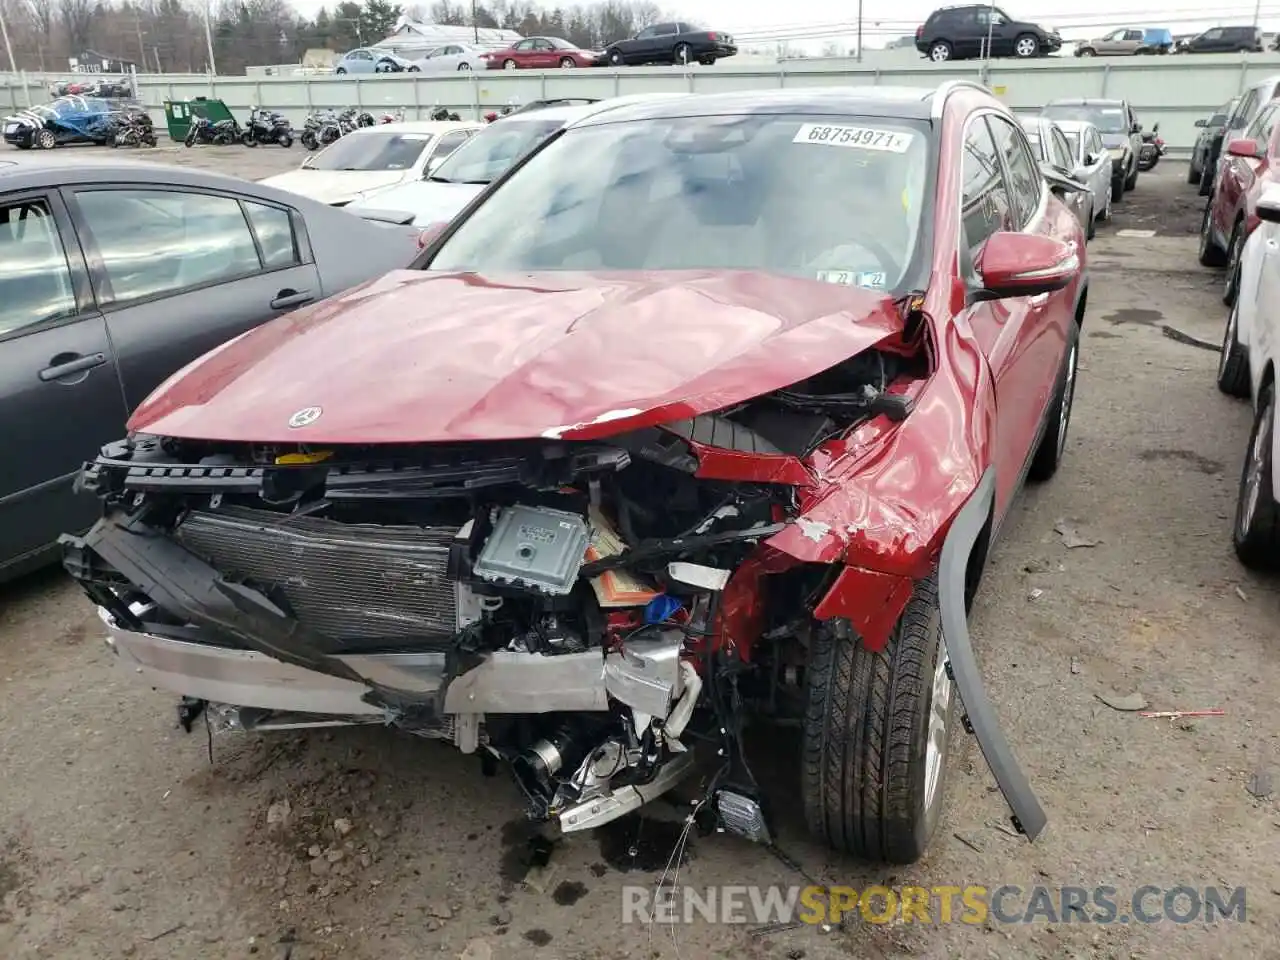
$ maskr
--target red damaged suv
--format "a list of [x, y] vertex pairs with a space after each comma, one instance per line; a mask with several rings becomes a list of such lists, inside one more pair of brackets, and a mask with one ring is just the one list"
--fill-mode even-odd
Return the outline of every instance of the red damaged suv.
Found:
[[[1016, 118], [982, 87], [957, 81], [933, 90], [870, 88], [728, 93], [625, 105], [566, 126], [510, 171], [429, 242], [417, 264], [252, 331], [195, 361], [135, 411], [128, 436], [85, 467], [79, 483], [104, 499], [104, 518], [84, 537], [64, 537], [64, 563], [98, 606], [119, 659], [149, 680], [242, 729], [337, 723], [392, 723], [510, 770], [530, 816], [572, 834], [629, 813], [689, 777], [703, 822], [760, 841], [775, 834], [769, 798], [800, 795], [812, 831], [836, 849], [891, 862], [918, 859], [938, 824], [950, 734], [957, 718], [976, 736], [1022, 831], [1034, 840], [1046, 818], [1010, 751], [981, 684], [965, 621], [989, 548], [1023, 480], [1051, 477], [1064, 454], [1086, 291], [1082, 227], [1046, 186]], [[801, 731], [799, 784], [758, 782], [743, 747], [787, 721]]]

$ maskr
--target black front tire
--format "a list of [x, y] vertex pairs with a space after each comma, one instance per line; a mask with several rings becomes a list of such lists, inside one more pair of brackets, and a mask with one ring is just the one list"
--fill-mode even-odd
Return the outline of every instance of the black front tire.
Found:
[[1111, 194], [1113, 202], [1117, 202], [1122, 200], [1124, 195], [1125, 189], [1124, 181], [1123, 177], [1113, 177], [1111, 184]]
[[954, 51], [952, 46], [948, 41], [940, 40], [933, 43], [929, 49], [928, 58], [933, 62], [946, 62], [953, 59]]
[[1201, 172], [1195, 165], [1193, 161], [1189, 166], [1187, 178], [1187, 184], [1195, 185], [1200, 182]]
[[[923, 855], [938, 826], [944, 799], [948, 749], [957, 701], [954, 686], [945, 668], [936, 572], [915, 584], [914, 593], [882, 651], [869, 652], [844, 620], [826, 623], [816, 631], [810, 650], [807, 673], [801, 792], [809, 830], [835, 850], [868, 860], [899, 864], [915, 863]], [[936, 762], [930, 764], [931, 733]], [[937, 699], [936, 724], [930, 723]]]
[[1275, 392], [1273, 383], [1266, 383], [1259, 392], [1254, 419], [1240, 479], [1237, 507], [1233, 529], [1233, 547], [1240, 562], [1250, 569], [1272, 571], [1280, 565], [1280, 506], [1274, 501], [1272, 479], [1273, 471], [1272, 448], [1275, 413]]
[[1201, 171], [1198, 194], [1200, 196], [1207, 197], [1211, 196], [1213, 188], [1213, 167], [1217, 164], [1212, 164], [1207, 161]]
[[1238, 302], [1233, 305], [1226, 322], [1217, 377], [1217, 383], [1221, 392], [1232, 397], [1246, 399], [1250, 396], [1250, 372], [1248, 350], [1238, 341], [1238, 318], [1239, 306]]
[[1227, 252], [1220, 247], [1213, 238], [1211, 226], [1211, 212], [1212, 198], [1206, 204], [1202, 219], [1199, 245], [1198, 262], [1203, 266], [1216, 268], [1225, 266], [1227, 261]]
[[625, 59], [621, 51], [614, 49], [607, 52], [607, 60], [610, 65], [614, 67], [620, 67], [625, 65]]
[[1125, 180], [1124, 185], [1125, 191], [1132, 191], [1136, 187], [1140, 170], [1138, 163], [1134, 159], [1131, 171]]
[[1041, 45], [1039, 39], [1031, 34], [1024, 34], [1017, 37], [1014, 42], [1014, 48], [1015, 56], [1019, 58], [1028, 59], [1037, 57], [1041, 55]]

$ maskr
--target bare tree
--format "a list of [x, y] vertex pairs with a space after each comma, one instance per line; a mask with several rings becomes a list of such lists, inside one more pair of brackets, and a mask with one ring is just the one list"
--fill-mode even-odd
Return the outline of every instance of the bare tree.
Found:
[[58, 0], [58, 9], [67, 38], [70, 54], [76, 55], [89, 47], [95, 11], [92, 0]]

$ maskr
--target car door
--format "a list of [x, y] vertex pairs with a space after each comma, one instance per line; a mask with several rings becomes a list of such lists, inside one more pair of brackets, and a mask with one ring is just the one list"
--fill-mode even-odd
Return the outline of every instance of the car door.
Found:
[[120, 184], [68, 189], [68, 207], [84, 245], [96, 295], [115, 347], [127, 405], [132, 410], [169, 375], [217, 345], [294, 308], [322, 298], [321, 284], [301, 214], [286, 206], [240, 198], [230, 193], [161, 186]]
[[1122, 28], [1111, 32], [1105, 35], [1094, 44], [1095, 51], [1101, 55], [1110, 55], [1118, 52], [1125, 32]]
[[[1019, 453], [1019, 436], [1026, 430], [1016, 421], [1017, 400], [1021, 391], [1018, 367], [1026, 350], [1024, 327], [1027, 319], [1025, 299], [1012, 298], [996, 301], [979, 301], [967, 309], [968, 322], [987, 361], [994, 381], [997, 409], [997, 420], [993, 456], [997, 473], [997, 506], [1002, 512], [1009, 500], [1025, 460]], [[993, 233], [1018, 228], [1018, 215], [985, 116], [979, 113], [969, 119], [962, 142], [960, 251], [961, 272], [976, 287], [982, 286], [979, 268], [984, 244]]]
[[1145, 46], [1144, 35], [1143, 30], [1133, 29], [1128, 29], [1124, 31], [1119, 43], [1116, 46], [1116, 52], [1122, 54], [1134, 54], [1139, 49]]
[[1017, 32], [1010, 17], [998, 8], [991, 7], [985, 12], [989, 13], [991, 20], [991, 56], [999, 57], [1012, 56]]
[[939, 32], [942, 38], [952, 42], [954, 58], [968, 58], [980, 56], [985, 46], [987, 29], [986, 9], [959, 8], [942, 13], [943, 25]]
[[1267, 163], [1266, 152], [1276, 120], [1277, 102], [1273, 101], [1265, 106], [1237, 139], [1250, 140], [1259, 145], [1261, 157], [1242, 157], [1232, 156], [1224, 149], [1221, 169], [1214, 198], [1211, 202], [1214, 225], [1220, 236], [1229, 241], [1236, 217], [1245, 205], [1245, 199]]
[[[1007, 498], [1021, 477], [1052, 394], [1065, 345], [1071, 309], [1063, 310], [1063, 293], [985, 302], [974, 307], [974, 329], [984, 328], [990, 347], [988, 354], [997, 383], [998, 434], [1000, 449], [998, 492]], [[1071, 214], [1060, 206], [1049, 203], [1047, 187], [1021, 131], [1003, 115], [988, 114], [989, 146], [978, 144], [995, 155], [1009, 206], [1004, 228], [1071, 241], [1079, 231]]]
[[122, 436], [127, 413], [114, 354], [104, 318], [94, 302], [86, 265], [61, 196], [53, 190], [0, 195], [0, 451], [0, 575], [15, 571], [65, 532], [76, 532], [90, 525], [101, 512], [93, 497], [74, 494], [72, 484], [82, 462], [95, 456], [101, 445]]
[[541, 70], [558, 66], [560, 54], [556, 47], [547, 38], [538, 38], [534, 43], [533, 65]]

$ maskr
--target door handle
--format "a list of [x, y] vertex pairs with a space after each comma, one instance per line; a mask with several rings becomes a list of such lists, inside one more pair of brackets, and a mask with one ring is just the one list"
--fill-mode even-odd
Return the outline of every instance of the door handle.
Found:
[[86, 355], [64, 354], [58, 355], [51, 359], [50, 366], [40, 371], [38, 376], [41, 381], [46, 382], [58, 380], [96, 367], [105, 364], [107, 356], [103, 353], [97, 353]]
[[270, 308], [278, 310], [298, 306], [306, 303], [314, 299], [309, 291], [296, 291], [289, 288], [278, 291], [275, 299], [270, 301]]

